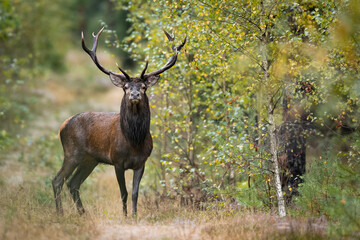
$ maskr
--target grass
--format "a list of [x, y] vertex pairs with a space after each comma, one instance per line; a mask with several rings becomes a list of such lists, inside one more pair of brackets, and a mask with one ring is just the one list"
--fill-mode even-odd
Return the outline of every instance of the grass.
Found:
[[[154, 202], [159, 200], [154, 196], [141, 194], [139, 198], [139, 215], [136, 219], [123, 216], [119, 190], [113, 169], [109, 166], [104, 166], [97, 171], [82, 185], [81, 194], [87, 213], [82, 216], [78, 215], [66, 186], [62, 194], [64, 209], [64, 217], [56, 214], [51, 184], [52, 170], [42, 176], [34, 174], [38, 169], [29, 169], [24, 176], [22, 183], [12, 185], [2, 178], [0, 182], [0, 233], [1, 239], [153, 239], [323, 239], [328, 238], [325, 228], [317, 228], [313, 227], [316, 221], [305, 218], [295, 218], [279, 219], [274, 213], [254, 212], [244, 209], [237, 211], [229, 210], [229, 208], [200, 210], [189, 207], [180, 207], [178, 201], [166, 199], [158, 204]], [[128, 191], [131, 192], [131, 172], [127, 172]], [[131, 213], [131, 200], [128, 200], [128, 207]]]
[[25, 182], [17, 186], [9, 186], [3, 183], [1, 187], [0, 208], [1, 216], [0, 233], [2, 239], [135, 239], [278, 239], [321, 239], [326, 237], [326, 231], [309, 227], [308, 219], [293, 219], [279, 220], [275, 214], [257, 213], [244, 210], [230, 213], [225, 210], [208, 210], [202, 211], [188, 207], [179, 207], [178, 202], [171, 200], [166, 200], [156, 207], [153, 198], [147, 200], [144, 196], [140, 196], [139, 215], [137, 219], [122, 216], [121, 205], [118, 187], [114, 176], [107, 171], [100, 171], [93, 176], [90, 182], [84, 186], [82, 194], [87, 212], [83, 217], [78, 215], [66, 188], [63, 194], [64, 210], [64, 216], [60, 217], [56, 214], [51, 187], [47, 179], [39, 179], [33, 182]]
[[[85, 215], [79, 216], [65, 185], [62, 193], [64, 216], [58, 216], [56, 212], [52, 189], [51, 180], [61, 165], [59, 144], [56, 136], [49, 135], [49, 137], [20, 148], [23, 154], [12, 154], [6, 159], [6, 163], [12, 162], [12, 164], [2, 164], [0, 182], [0, 239], [165, 239], [322, 239], [328, 237], [325, 228], [313, 228], [310, 220], [306, 218], [291, 218], [280, 220], [275, 213], [255, 212], [244, 209], [234, 210], [225, 206], [219, 207], [213, 202], [208, 210], [200, 210], [189, 207], [180, 207], [179, 201], [167, 199], [159, 202], [159, 198], [147, 191], [146, 185], [142, 184], [141, 188], [145, 193], [139, 195], [138, 218], [123, 217], [119, 191], [113, 166], [101, 166], [97, 168], [81, 187], [81, 194], [84, 206], [87, 211]], [[126, 174], [129, 194], [131, 192], [131, 184], [132, 174], [129, 170]], [[128, 202], [129, 213], [131, 211], [131, 198]], [[53, 163], [43, 160], [53, 158]], [[18, 178], [10, 178], [14, 175], [22, 176]]]

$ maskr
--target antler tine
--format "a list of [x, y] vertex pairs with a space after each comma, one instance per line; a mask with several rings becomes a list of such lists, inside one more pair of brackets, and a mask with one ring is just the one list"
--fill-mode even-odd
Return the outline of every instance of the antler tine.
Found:
[[99, 32], [95, 35], [96, 34], [92, 33], [93, 39], [93, 43], [92, 50], [88, 49], [85, 44], [84, 35], [82, 31], [81, 33], [82, 47], [86, 53], [88, 53], [93, 61], [99, 69], [103, 72], [108, 75], [112, 74], [122, 78], [124, 77], [128, 80], [130, 80], [130, 79], [129, 75], [118, 66], [119, 69], [123, 74], [114, 73], [104, 68], [98, 61], [96, 54], [96, 52], [98, 44], [98, 39], [100, 35], [103, 31], [105, 27], [102, 27]]
[[168, 39], [169, 41], [173, 41], [175, 38], [175, 33], [173, 38], [172, 36], [171, 38], [171, 36], [167, 31], [163, 29], [163, 31]]
[[84, 37], [84, 35], [82, 31], [81, 33], [82, 43], [82, 47], [84, 50], [84, 51], [88, 53], [93, 61], [99, 69], [103, 72], [108, 75], [110, 74], [110, 71], [105, 69], [106, 68], [102, 67], [100, 63], [98, 62], [96, 54], [96, 51], [98, 43], [98, 38], [104, 29], [104, 27], [100, 29], [100, 30], [96, 35], [92, 34], [93, 36], [93, 45], [92, 50], [88, 49], [85, 44]]
[[176, 50], [179, 51], [183, 48], [186, 43], [187, 39], [187, 35], [186, 34], [182, 44], [177, 47]]
[[141, 77], [139, 78], [144, 79], [144, 75], [147, 69], [148, 65], [148, 60], [146, 60], [146, 63], [144, 68], [141, 74]]
[[[177, 47], [176, 48], [173, 44], [172, 49], [175, 54], [174, 54], [168, 61], [163, 67], [158, 70], [145, 75], [143, 76], [146, 77], [158, 75], [171, 68], [175, 64], [177, 59], [178, 51], [180, 51], [186, 43], [187, 37], [186, 35], [183, 42], [183, 43]], [[175, 33], [173, 37], [170, 34], [164, 30], [163, 30], [168, 40], [172, 42], [173, 41], [175, 40]]]
[[[186, 35], [182, 44], [177, 47], [176, 48], [173, 44], [172, 48], [174, 52], [176, 51], [180, 51], [185, 44], [186, 44], [187, 36], [188, 35]], [[163, 29], [163, 30], [169, 41], [174, 41], [175, 39], [175, 33], [173, 38], [172, 36], [171, 38], [171, 35]]]
[[117, 63], [116, 64], [116, 65], [118, 68], [124, 75], [129, 82], [131, 79], [129, 75], [123, 70], [121, 69]]

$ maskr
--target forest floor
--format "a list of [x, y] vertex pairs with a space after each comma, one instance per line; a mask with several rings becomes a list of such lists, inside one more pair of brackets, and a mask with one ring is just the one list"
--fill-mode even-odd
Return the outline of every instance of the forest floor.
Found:
[[[158, 197], [139, 193], [139, 217], [135, 219], [131, 217], [123, 217], [119, 191], [114, 171], [111, 166], [99, 166], [82, 186], [81, 193], [87, 214], [78, 216], [66, 186], [62, 194], [65, 215], [61, 217], [56, 215], [55, 206], [51, 184], [52, 179], [61, 166], [62, 160], [62, 150], [57, 135], [58, 128], [63, 120], [74, 114], [85, 111], [118, 111], [122, 95], [122, 90], [112, 86], [106, 75], [99, 74], [95, 66], [87, 67], [84, 63], [92, 63], [82, 52], [72, 51], [66, 56], [70, 71], [62, 75], [46, 74], [44, 84], [36, 91], [43, 99], [37, 114], [29, 126], [24, 129], [24, 135], [19, 136], [19, 140], [6, 154], [1, 154], [0, 165], [0, 239], [139, 239], [319, 239], [326, 238], [326, 222], [321, 219], [291, 218], [279, 219], [275, 213], [255, 212], [247, 210], [214, 208], [210, 210], [200, 210], [189, 207], [180, 207], [177, 201], [171, 200], [160, 201]], [[127, 172], [126, 176], [129, 192], [131, 192], [131, 172]], [[112, 64], [113, 59], [99, 55], [106, 59], [104, 65]], [[76, 70], [72, 71], [70, 66], [76, 66]], [[127, 204], [131, 207], [131, 199]]]

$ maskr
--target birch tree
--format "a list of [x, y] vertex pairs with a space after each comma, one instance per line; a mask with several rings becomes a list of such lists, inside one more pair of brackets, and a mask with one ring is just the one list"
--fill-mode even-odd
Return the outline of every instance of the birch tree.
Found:
[[[161, 29], [172, 28], [178, 37], [188, 35], [188, 43], [185, 56], [179, 59], [178, 69], [164, 76], [169, 85], [181, 90], [172, 92], [174, 116], [177, 116], [176, 122], [169, 134], [173, 139], [172, 144], [195, 157], [196, 165], [195, 172], [206, 172], [202, 180], [205, 188], [222, 189], [247, 179], [249, 189], [252, 181], [260, 181], [266, 188], [270, 185], [274, 187], [280, 217], [286, 216], [284, 196], [284, 192], [291, 192], [294, 186], [281, 182], [281, 178], [288, 165], [280, 162], [279, 155], [284, 152], [286, 143], [279, 140], [279, 129], [285, 125], [281, 105], [285, 92], [295, 95], [303, 82], [311, 86], [315, 85], [312, 79], [303, 81], [310, 67], [319, 61], [311, 53], [319, 51], [319, 46], [328, 34], [328, 28], [335, 16], [335, 0], [324, 3], [317, 1], [235, 1], [195, 0], [173, 1], [157, 0], [152, 2], [140, 3], [135, 2], [127, 3], [123, 2], [119, 5], [129, 11], [129, 19], [132, 23], [132, 31], [127, 48], [132, 51], [135, 58], [145, 58], [145, 55], [152, 55], [153, 65], [161, 64], [162, 47]], [[178, 154], [171, 161], [167, 161], [169, 169], [182, 172], [186, 169], [173, 166], [184, 158]], [[183, 120], [181, 117], [180, 105], [189, 110]], [[268, 197], [270, 206], [274, 191], [269, 186]], [[307, 100], [308, 108], [316, 99], [310, 96]], [[135, 51], [140, 46], [145, 47], [145, 52], [140, 53]], [[169, 147], [170, 155], [174, 156], [177, 150]], [[239, 176], [234, 179], [234, 168]]]

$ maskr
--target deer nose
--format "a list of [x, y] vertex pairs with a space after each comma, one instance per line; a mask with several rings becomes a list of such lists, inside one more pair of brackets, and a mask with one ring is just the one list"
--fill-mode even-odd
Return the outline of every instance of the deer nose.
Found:
[[132, 92], [130, 95], [130, 100], [133, 100], [140, 99], [140, 93], [138, 92]]

